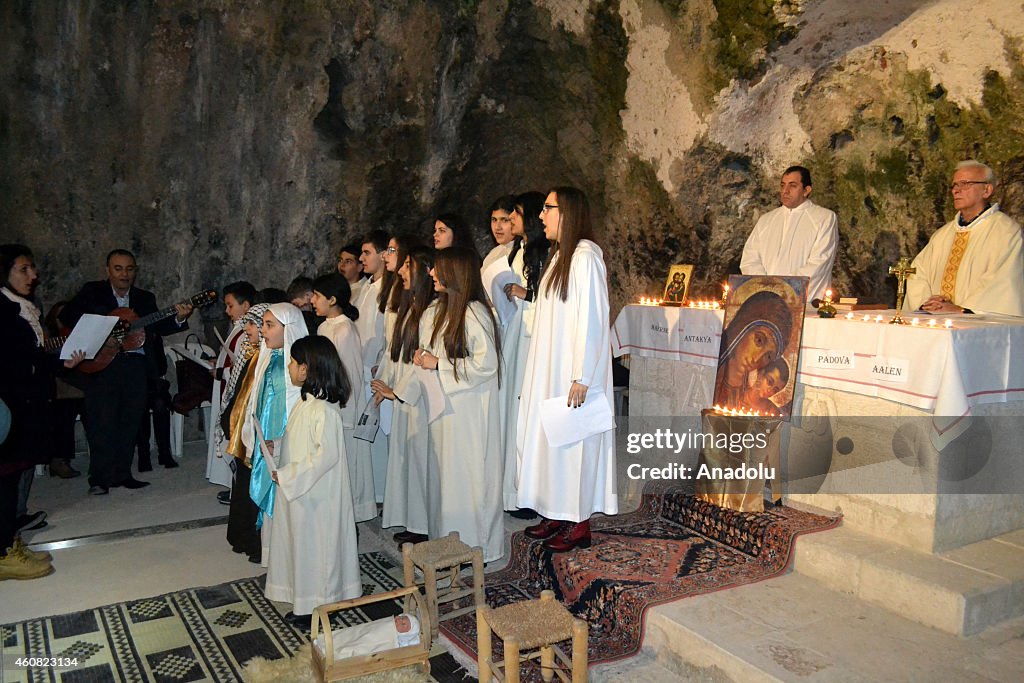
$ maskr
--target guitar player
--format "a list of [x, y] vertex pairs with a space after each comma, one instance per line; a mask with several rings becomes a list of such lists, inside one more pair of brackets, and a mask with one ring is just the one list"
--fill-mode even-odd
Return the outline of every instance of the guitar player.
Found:
[[[105, 495], [111, 487], [140, 488], [150, 485], [132, 477], [131, 466], [136, 440], [147, 405], [147, 384], [165, 375], [167, 367], [161, 337], [177, 333], [187, 328], [187, 320], [193, 312], [192, 305], [185, 303], [174, 305], [174, 315], [145, 327], [145, 342], [140, 349], [118, 352], [104, 369], [89, 375], [79, 373], [85, 396], [86, 433], [90, 451], [89, 482], [91, 495]], [[71, 329], [84, 313], [106, 315], [119, 308], [131, 308], [140, 318], [159, 311], [154, 294], [134, 286], [138, 271], [135, 257], [129, 250], [115, 249], [108, 254], [106, 261], [107, 280], [87, 282], [61, 313], [60, 321]]]

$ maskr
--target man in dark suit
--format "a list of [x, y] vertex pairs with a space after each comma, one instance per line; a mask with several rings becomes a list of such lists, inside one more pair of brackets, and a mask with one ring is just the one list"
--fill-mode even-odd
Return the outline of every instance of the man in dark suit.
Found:
[[[82, 377], [85, 394], [85, 426], [90, 449], [89, 494], [104, 495], [112, 487], [141, 488], [149, 484], [131, 477], [131, 465], [136, 439], [147, 402], [147, 384], [150, 377], [161, 377], [167, 371], [161, 336], [173, 334], [186, 328], [193, 307], [188, 304], [175, 304], [175, 314], [147, 327], [145, 342], [140, 350], [119, 352], [104, 370]], [[138, 271], [134, 255], [127, 250], [115, 249], [108, 254], [106, 263], [107, 279], [87, 283], [61, 313], [60, 320], [71, 329], [84, 313], [106, 315], [117, 308], [128, 307], [141, 317], [158, 311], [155, 296], [150, 292], [133, 287]]]

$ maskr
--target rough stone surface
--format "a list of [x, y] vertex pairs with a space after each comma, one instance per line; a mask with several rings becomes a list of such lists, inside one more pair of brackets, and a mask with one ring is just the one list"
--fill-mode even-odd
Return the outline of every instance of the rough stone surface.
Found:
[[1024, 219], [1024, 5], [1003, 0], [763, 0], [462, 0], [442, 3], [423, 0], [306, 0], [292, 3], [162, 0], [128, 3], [3, 2], [0, 16], [0, 239], [30, 243], [44, 272], [43, 303], [69, 296], [82, 280], [101, 276], [102, 255], [117, 245], [137, 250], [143, 270], [140, 282], [165, 299], [246, 276], [260, 286], [284, 286], [294, 275], [329, 270], [337, 246], [372, 227], [427, 233], [433, 213], [455, 209], [474, 223], [481, 251], [489, 246], [484, 210], [497, 195], [567, 183], [587, 190], [604, 235], [615, 309], [639, 295], [657, 293], [670, 263], [695, 263], [694, 294], [715, 294], [724, 275], [736, 271], [741, 247], [758, 214], [775, 206], [779, 170], [803, 162], [815, 173], [815, 200], [839, 213], [842, 251], [835, 272], [837, 291], [885, 302], [895, 298], [884, 268], [900, 255], [913, 255], [952, 213], [947, 184], [954, 162], [973, 155], [993, 165], [1004, 181], [997, 195], [1011, 215]]

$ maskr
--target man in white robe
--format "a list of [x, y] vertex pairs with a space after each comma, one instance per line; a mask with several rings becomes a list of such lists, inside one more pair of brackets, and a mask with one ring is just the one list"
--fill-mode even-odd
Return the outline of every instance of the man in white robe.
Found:
[[954, 219], [935, 232], [925, 247], [914, 260], [912, 266], [917, 271], [908, 278], [904, 308], [911, 311], [919, 309], [935, 314], [971, 312], [998, 313], [1024, 317], [1024, 255], [1020, 225], [1000, 211], [997, 204], [989, 205], [996, 181], [992, 169], [974, 160], [958, 163], [951, 186], [954, 206], [958, 212]]
[[[353, 294], [353, 303], [360, 312], [356, 325], [362, 345], [364, 394], [359, 397], [356, 409], [361, 411], [370, 399], [369, 388], [374, 369], [379, 365], [385, 344], [385, 316], [380, 310], [378, 300], [381, 293], [385, 265], [382, 255], [388, 247], [389, 236], [385, 232], [377, 230], [370, 233], [363, 238], [359, 260], [363, 270], [368, 277], [357, 296]], [[386, 435], [381, 429], [370, 446], [374, 488], [378, 504], [382, 502], [387, 475], [388, 444]]]
[[780, 192], [781, 206], [759, 218], [743, 249], [740, 268], [744, 275], [806, 276], [810, 278], [808, 298], [822, 298], [831, 285], [831, 275], [838, 243], [837, 219], [834, 212], [819, 206], [809, 200], [812, 190], [810, 170], [800, 166], [793, 166], [786, 169], [782, 177]]

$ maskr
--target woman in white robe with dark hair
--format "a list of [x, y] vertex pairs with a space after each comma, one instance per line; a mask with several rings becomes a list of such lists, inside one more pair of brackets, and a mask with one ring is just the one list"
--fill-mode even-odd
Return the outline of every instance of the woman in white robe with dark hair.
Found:
[[593, 513], [617, 514], [614, 429], [591, 435], [571, 445], [552, 447], [548, 442], [541, 420], [542, 404], [549, 399], [568, 395], [567, 403], [572, 409], [590, 401], [607, 401], [609, 413], [613, 404], [608, 289], [602, 251], [594, 241], [587, 198], [579, 189], [559, 186], [548, 194], [542, 212], [546, 235], [553, 245], [537, 296], [535, 321], [526, 368], [519, 415], [519, 507], [531, 507], [546, 519], [525, 530], [532, 538], [545, 539], [545, 548], [555, 553], [591, 545], [590, 518]]
[[449, 407], [429, 426], [431, 466], [439, 496], [431, 502], [430, 538], [440, 538], [456, 530], [465, 544], [482, 547], [485, 562], [498, 560], [504, 554], [504, 532], [501, 495], [503, 464], [502, 407], [499, 400], [500, 341], [497, 324], [488, 302], [481, 280], [479, 256], [466, 248], [452, 247], [438, 252], [431, 273], [438, 299], [428, 310], [420, 327], [420, 347], [413, 361], [427, 370], [436, 370]]
[[429, 528], [429, 500], [431, 496], [428, 472], [429, 462], [427, 413], [420, 380], [413, 359], [420, 342], [420, 331], [425, 319], [424, 314], [434, 297], [433, 286], [429, 273], [433, 260], [433, 251], [424, 247], [413, 247], [398, 270], [405, 291], [387, 334], [389, 339], [377, 378], [370, 383], [377, 404], [385, 400], [393, 401], [392, 431], [389, 440], [388, 466], [382, 515], [382, 527], [406, 527], [394, 535], [394, 540], [399, 543], [426, 541]]

